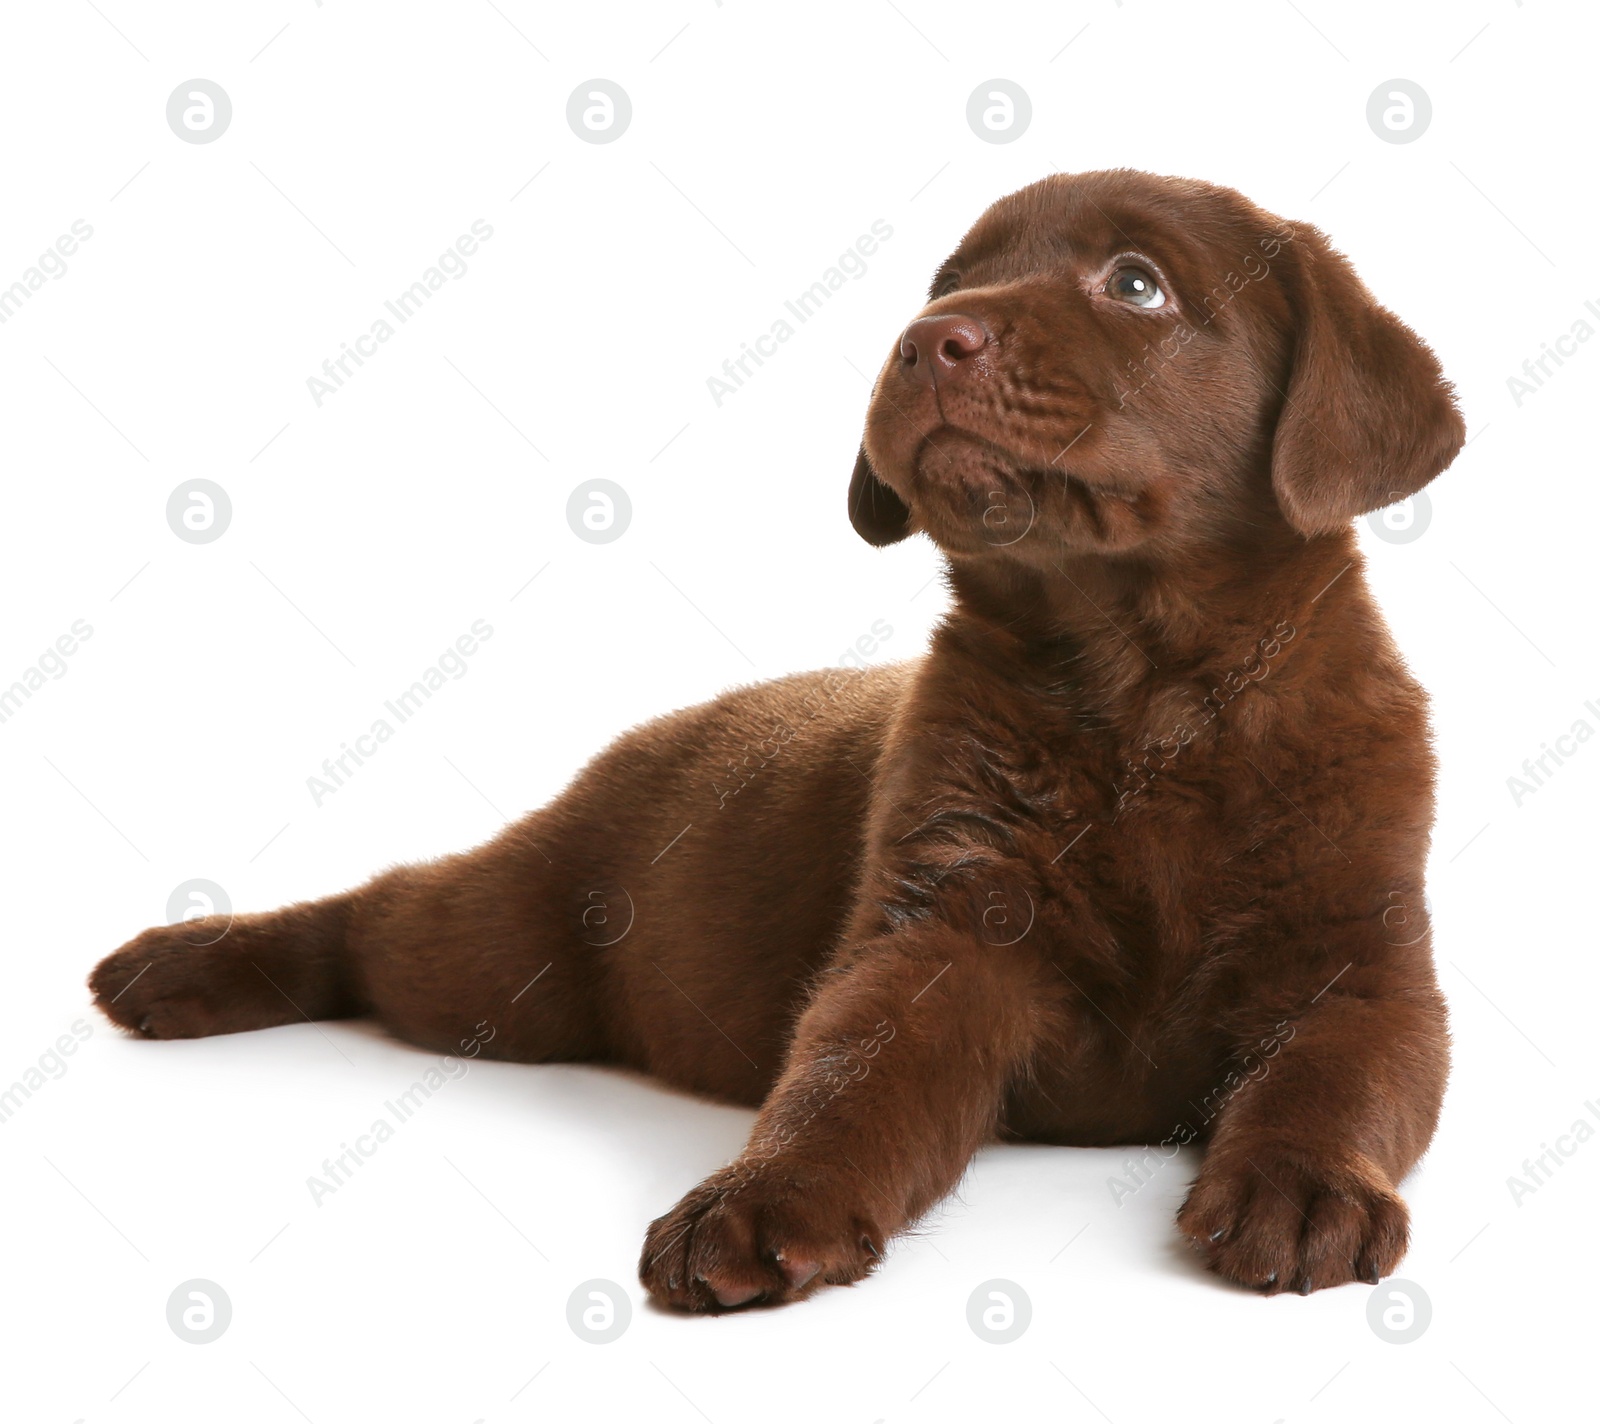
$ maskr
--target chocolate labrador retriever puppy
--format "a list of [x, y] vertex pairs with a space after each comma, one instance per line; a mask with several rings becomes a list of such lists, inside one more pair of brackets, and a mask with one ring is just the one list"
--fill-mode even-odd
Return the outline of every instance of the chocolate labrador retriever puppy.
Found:
[[270, 913], [148, 929], [94, 970], [90, 987], [112, 1021], [151, 1038], [189, 1037], [360, 1014], [431, 1050], [630, 1065], [686, 1089], [761, 1108], [745, 1151], [649, 1227], [639, 1274], [660, 1301], [695, 1311], [780, 1301], [866, 1276], [892, 1239], [953, 1189], [978, 1147], [997, 1135], [1058, 1144], [1150, 1144], [1148, 1164], [1193, 1140], [1207, 1146], [1177, 1225], [1221, 1277], [1266, 1292], [1378, 1280], [1401, 1260], [1409, 1227], [1397, 1186], [1431, 1140], [1447, 1072], [1447, 1031], [1422, 904], [1435, 781], [1426, 706], [1365, 585], [1351, 519], [1415, 492], [1451, 462], [1464, 437], [1451, 392], [1427, 346], [1372, 296], [1317, 230], [1280, 221], [1224, 187], [1119, 171], [1052, 176], [996, 203], [953, 252], [879, 373], [848, 498], [855, 529], [876, 546], [924, 532], [946, 553], [953, 606], [919, 661], [791, 676], [650, 722], [600, 754], [559, 798], [475, 851], [383, 874], [358, 890]]

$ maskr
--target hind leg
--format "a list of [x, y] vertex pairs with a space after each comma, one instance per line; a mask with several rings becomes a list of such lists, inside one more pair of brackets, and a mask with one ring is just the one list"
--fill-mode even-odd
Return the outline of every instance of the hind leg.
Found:
[[273, 913], [238, 916], [211, 916], [148, 929], [101, 962], [88, 980], [97, 1005], [116, 1025], [154, 1039], [188, 1038], [251, 1030], [306, 1020], [349, 1017], [363, 1012], [344, 966], [343, 944], [351, 897], [346, 895], [319, 902], [297, 904]]
[[605, 935], [593, 933], [594, 900], [574, 900], [562, 887], [571, 877], [544, 860], [531, 835], [536, 816], [476, 850], [426, 864], [397, 868], [348, 893], [263, 914], [199, 919], [147, 930], [99, 964], [89, 979], [97, 1004], [115, 1024], [154, 1039], [199, 1037], [327, 1018], [372, 1016], [398, 1037], [438, 1051], [527, 1061], [592, 1060], [610, 1056], [599, 1007]]
[[605, 1060], [611, 1057], [604, 1013], [603, 935], [585, 932], [585, 902], [568, 885], [592, 883], [541, 859], [523, 822], [476, 851], [390, 872], [362, 890], [345, 944], [349, 971], [372, 1017], [398, 1037], [437, 1051], [526, 1062]]

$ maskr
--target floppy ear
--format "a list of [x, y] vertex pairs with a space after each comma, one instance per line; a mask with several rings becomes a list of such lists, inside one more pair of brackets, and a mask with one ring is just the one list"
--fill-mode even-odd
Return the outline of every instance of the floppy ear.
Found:
[[1356, 517], [1414, 494], [1451, 463], [1464, 441], [1464, 428], [1451, 388], [1430, 348], [1407, 326], [1377, 302], [1344, 259], [1315, 228], [1297, 224], [1293, 240], [1282, 249], [1291, 256], [1287, 291], [1297, 310], [1298, 331], [1272, 451], [1272, 478], [1277, 500], [1291, 525], [1306, 536], [1335, 532]]
[[903, 540], [910, 531], [910, 510], [896, 493], [875, 476], [862, 446], [855, 464], [849, 490], [849, 511], [852, 524], [863, 539], [876, 546], [886, 546]]

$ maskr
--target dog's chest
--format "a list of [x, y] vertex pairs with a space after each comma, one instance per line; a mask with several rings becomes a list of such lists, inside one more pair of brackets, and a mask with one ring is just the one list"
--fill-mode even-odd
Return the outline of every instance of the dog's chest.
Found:
[[1268, 838], [1257, 784], [1237, 757], [1220, 755], [1215, 729], [1172, 721], [1170, 734], [1154, 735], [1147, 729], [1171, 715], [1160, 708], [1136, 721], [1131, 733], [1070, 697], [1035, 695], [1004, 709], [1008, 715], [974, 720], [955, 745], [943, 746], [925, 765], [938, 768], [935, 798], [965, 810], [1042, 902], [1044, 924], [1056, 918], [1102, 955], [1143, 966], [1164, 980], [1205, 948], [1247, 927], [1266, 869], [1262, 843]]
[[1170, 1124], [1190, 1097], [1209, 1090], [1223, 1066], [1227, 1051], [1212, 1029], [1237, 1006], [1227, 1003], [1228, 966], [1260, 940], [1268, 922], [1263, 903], [1273, 849], [1262, 829], [1252, 788], [1226, 776], [1204, 750], [1135, 772], [1121, 749], [1080, 738], [1074, 752], [1028, 782], [1042, 814], [1018, 843], [1038, 897], [1030, 948], [1062, 983], [1062, 1038], [1042, 1053], [1035, 1070], [1045, 1092], [1008, 1110], [1008, 1123], [1033, 1137], [1087, 1143], [1129, 1140]]

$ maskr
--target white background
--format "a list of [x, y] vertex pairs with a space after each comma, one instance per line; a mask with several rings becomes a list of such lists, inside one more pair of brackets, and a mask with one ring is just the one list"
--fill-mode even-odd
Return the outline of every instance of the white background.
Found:
[[[1596, 341], [1518, 405], [1506, 382], [1596, 302], [1592, 12], [1578, 3], [1248, 4], [663, 3], [646, 5], [63, 3], [5, 10], [3, 287], [81, 218], [94, 234], [0, 329], [8, 543], [0, 568], [0, 685], [10, 685], [78, 618], [94, 633], [0, 731], [8, 921], [0, 1087], [82, 1020], [93, 1036], [3, 1124], [5, 1415], [18, 1420], [504, 1420], [979, 1419], [1531, 1420], [1589, 1408], [1597, 1142], [1518, 1203], [1506, 1180], [1600, 1100], [1592, 880], [1599, 745], [1590, 742], [1518, 806], [1506, 779], [1600, 700], [1593, 634]], [[1444, 782], [1429, 885], [1457, 1060], [1437, 1143], [1407, 1185], [1415, 1240], [1401, 1273], [1433, 1302], [1427, 1332], [1399, 1346], [1368, 1327], [1368, 1286], [1266, 1300], [1225, 1288], [1190, 1263], [1170, 1222], [1196, 1162], [1186, 1158], [1119, 1209], [1105, 1185], [1126, 1154], [1007, 1145], [982, 1152], [958, 1196], [864, 1284], [788, 1309], [712, 1319], [670, 1317], [645, 1303], [633, 1271], [645, 1223], [740, 1147], [751, 1116], [608, 1070], [480, 1064], [425, 1105], [339, 1193], [314, 1205], [305, 1182], [428, 1063], [366, 1024], [321, 1024], [180, 1044], [124, 1041], [87, 1007], [85, 972], [202, 876], [250, 910], [338, 890], [391, 863], [470, 846], [551, 794], [619, 729], [739, 682], [832, 662], [879, 618], [894, 628], [877, 658], [916, 655], [943, 606], [935, 553], [922, 539], [878, 553], [852, 535], [843, 502], [869, 384], [939, 260], [990, 200], [1048, 172], [1123, 165], [1234, 184], [1270, 210], [1324, 227], [1383, 299], [1431, 340], [1461, 393], [1473, 442], [1431, 491], [1432, 524], [1410, 544], [1361, 537], [1398, 639], [1434, 698]], [[305, 781], [478, 618], [494, 628], [469, 668], [319, 808]], [[894, 229], [868, 267], [719, 409], [705, 382], [879, 218]], [[319, 409], [305, 383], [478, 218], [495, 234], [432, 301]], [[624, 86], [634, 118], [616, 143], [582, 144], [565, 123], [567, 95], [594, 75]], [[232, 126], [212, 144], [182, 144], [164, 121], [168, 94], [198, 75], [232, 96]], [[996, 75], [1028, 90], [1033, 124], [1015, 143], [980, 143], [964, 119], [969, 93]], [[630, 492], [633, 524], [610, 545], [582, 543], [564, 517], [571, 490], [599, 476]], [[1433, 123], [1415, 143], [1381, 143], [1365, 122], [1368, 94], [1398, 76], [1429, 92]], [[214, 544], [183, 543], [165, 523], [168, 494], [197, 477], [229, 491], [233, 523]], [[220, 1283], [234, 1304], [229, 1331], [204, 1347], [175, 1337], [165, 1300], [191, 1277]], [[986, 1344], [966, 1324], [967, 1296], [992, 1277], [1026, 1289], [1033, 1323], [1013, 1345]], [[601, 1277], [632, 1297], [632, 1325], [609, 1346], [579, 1340], [564, 1314], [573, 1287]]]

